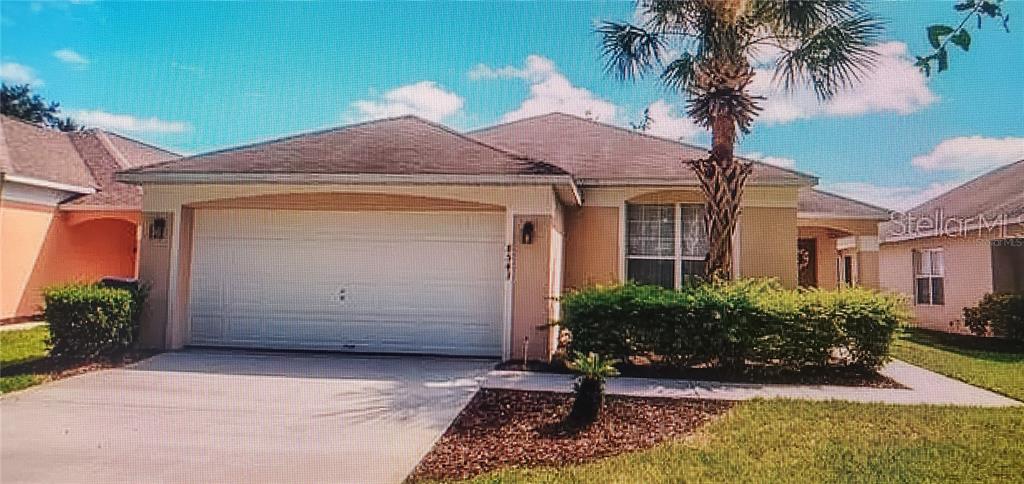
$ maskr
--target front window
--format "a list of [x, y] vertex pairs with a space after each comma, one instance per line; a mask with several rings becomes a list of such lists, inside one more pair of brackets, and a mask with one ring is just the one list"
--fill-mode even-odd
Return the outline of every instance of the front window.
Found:
[[944, 262], [942, 249], [926, 249], [913, 252], [915, 283], [915, 303], [921, 305], [944, 305]]
[[659, 285], [668, 288], [675, 288], [691, 277], [703, 276], [708, 245], [704, 219], [704, 206], [696, 204], [665, 204], [661, 205], [639, 204], [626, 205], [627, 212], [627, 237], [626, 258], [628, 279], [638, 283]]

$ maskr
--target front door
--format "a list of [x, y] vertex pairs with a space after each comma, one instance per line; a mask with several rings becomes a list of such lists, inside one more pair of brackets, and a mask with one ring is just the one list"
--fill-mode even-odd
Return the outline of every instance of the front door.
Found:
[[801, 287], [817, 287], [817, 263], [816, 258], [817, 254], [816, 245], [816, 239], [810, 238], [798, 240], [798, 265], [799, 283]]

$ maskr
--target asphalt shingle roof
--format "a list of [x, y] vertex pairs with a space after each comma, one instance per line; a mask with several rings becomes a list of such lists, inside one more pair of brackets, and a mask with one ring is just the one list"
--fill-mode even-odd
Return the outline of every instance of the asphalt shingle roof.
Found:
[[[1024, 223], [1024, 158], [1018, 161], [991, 171], [946, 192], [907, 211], [907, 216], [935, 218], [937, 214], [943, 220], [932, 221], [945, 224], [949, 220], [963, 221], [967, 225], [981, 222], [982, 217], [986, 225]], [[882, 229], [882, 233], [889, 237], [897, 228], [895, 224], [886, 224]]]
[[[519, 152], [551, 163], [569, 172], [582, 184], [603, 180], [631, 181], [654, 180], [669, 182], [696, 183], [695, 173], [682, 162], [709, 156], [706, 149], [562, 113], [551, 113], [485, 128], [469, 133], [472, 137], [486, 143]], [[754, 184], [815, 184], [816, 177], [754, 161], [754, 170], [748, 182]]]
[[6, 149], [0, 152], [6, 152], [6, 159], [0, 160], [0, 167], [5, 173], [70, 185], [88, 188], [98, 188], [97, 184], [68, 135], [59, 131], [45, 129], [9, 116], [0, 116], [3, 130], [3, 143]]
[[141, 208], [141, 188], [115, 181], [115, 174], [121, 170], [178, 158], [177, 154], [118, 135], [95, 129], [68, 133], [47, 129], [7, 116], [2, 116], [2, 136], [0, 140], [0, 169], [5, 173], [70, 185], [96, 189], [95, 193], [75, 198], [61, 205], [69, 207], [94, 207]]
[[882, 220], [890, 220], [890, 210], [813, 188], [806, 188], [799, 191], [798, 206], [798, 211], [802, 213], [834, 216], [848, 218], [860, 218]]
[[130, 170], [129, 173], [173, 173], [346, 174], [417, 175], [424, 174], [449, 175], [562, 175], [566, 172], [553, 165], [532, 159], [523, 155], [487, 145], [437, 124], [412, 116], [403, 116], [292, 136], [255, 144], [221, 150]]

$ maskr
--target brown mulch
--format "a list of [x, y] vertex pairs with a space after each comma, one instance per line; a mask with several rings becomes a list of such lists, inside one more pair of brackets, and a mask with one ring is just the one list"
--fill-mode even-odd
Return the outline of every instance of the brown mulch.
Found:
[[709, 420], [731, 408], [733, 402], [608, 396], [598, 421], [588, 427], [581, 429], [562, 423], [571, 406], [573, 395], [542, 392], [482, 389], [475, 396], [417, 467], [408, 480], [412, 482], [430, 479], [463, 479], [503, 467], [577, 464], [627, 452], [649, 448], [659, 443], [688, 435]]
[[[736, 383], [822, 385], [902, 389], [908, 388], [874, 371], [841, 366], [817, 368], [809, 368], [799, 371], [760, 367], [750, 367], [742, 371], [730, 370], [713, 366], [695, 367], [681, 367], [644, 363], [617, 364], [622, 377], [696, 380]], [[539, 362], [528, 362], [525, 366], [520, 362], [502, 362], [496, 368], [501, 370], [530, 371], [552, 373], [572, 373], [561, 360], [549, 363]]]
[[46, 374], [49, 381], [65, 378], [97, 370], [121, 367], [153, 356], [160, 351], [140, 350], [133, 350], [114, 354], [100, 356], [90, 359], [59, 357], [47, 357], [7, 366], [0, 368], [0, 374], [7, 376], [23, 374]]

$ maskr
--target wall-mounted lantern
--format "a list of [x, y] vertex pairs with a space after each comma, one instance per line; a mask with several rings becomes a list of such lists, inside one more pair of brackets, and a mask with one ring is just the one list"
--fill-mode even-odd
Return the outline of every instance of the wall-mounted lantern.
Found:
[[523, 225], [521, 231], [521, 244], [526, 245], [532, 244], [534, 236], [534, 226], [533, 222], [526, 221]]

